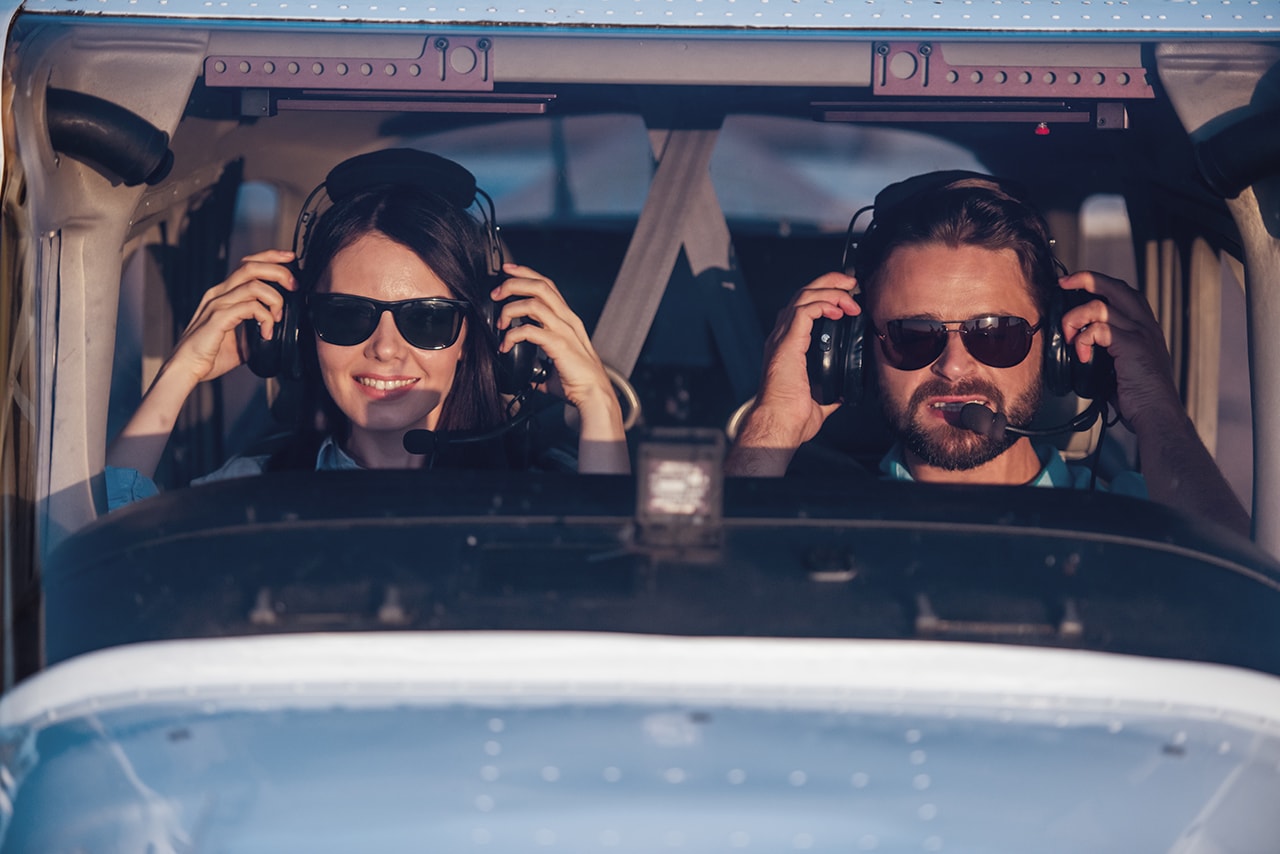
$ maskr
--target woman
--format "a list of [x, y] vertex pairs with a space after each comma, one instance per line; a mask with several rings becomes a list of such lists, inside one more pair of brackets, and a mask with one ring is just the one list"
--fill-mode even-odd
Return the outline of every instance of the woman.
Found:
[[[111, 509], [156, 492], [151, 479], [186, 398], [200, 382], [215, 379], [245, 361], [236, 332], [245, 321], [256, 321], [262, 337], [269, 340], [285, 309], [284, 291], [298, 292], [304, 319], [300, 344], [307, 381], [319, 379], [325, 436], [315, 453], [315, 468], [416, 468], [428, 465], [432, 457], [406, 451], [404, 437], [409, 430], [484, 431], [500, 425], [509, 414], [497, 381], [498, 357], [524, 341], [538, 346], [554, 366], [553, 383], [577, 412], [579, 427], [578, 470], [597, 474], [630, 471], [621, 410], [603, 366], [581, 323], [552, 282], [528, 267], [504, 263], [501, 278], [488, 274], [489, 243], [479, 223], [459, 206], [421, 188], [401, 183], [379, 185], [343, 198], [320, 217], [299, 260], [292, 251], [269, 250], [251, 255], [224, 281], [205, 294], [193, 318], [128, 424], [107, 452], [108, 499]], [[273, 461], [266, 456], [236, 458], [205, 480], [262, 473]], [[486, 318], [487, 310], [495, 313], [496, 336]]]

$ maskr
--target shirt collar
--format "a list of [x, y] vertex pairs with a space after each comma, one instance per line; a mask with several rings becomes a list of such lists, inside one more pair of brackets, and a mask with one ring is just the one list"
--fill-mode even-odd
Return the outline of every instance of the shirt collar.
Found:
[[[1065, 462], [1056, 448], [1051, 445], [1033, 445], [1034, 449], [1041, 464], [1041, 468], [1037, 475], [1029, 481], [1028, 485], [1040, 487], [1068, 487], [1072, 485], [1072, 478]], [[881, 461], [879, 467], [883, 475], [890, 480], [914, 482], [914, 480], [906, 464], [904, 449], [901, 443], [895, 443]]]
[[342, 470], [360, 470], [364, 468], [341, 448], [332, 436], [327, 436], [322, 443], [317, 453], [315, 469], [319, 471]]

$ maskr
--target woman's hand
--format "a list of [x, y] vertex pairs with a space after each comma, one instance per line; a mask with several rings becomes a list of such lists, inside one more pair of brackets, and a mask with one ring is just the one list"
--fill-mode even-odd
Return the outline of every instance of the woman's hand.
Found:
[[509, 277], [490, 293], [493, 300], [504, 304], [496, 325], [504, 332], [500, 350], [507, 353], [518, 343], [526, 341], [538, 345], [555, 367], [550, 383], [553, 392], [560, 394], [577, 409], [580, 417], [579, 471], [625, 473], [629, 468], [621, 410], [603, 363], [594, 348], [580, 318], [572, 311], [554, 283], [530, 267], [509, 263], [502, 268]]
[[861, 308], [852, 296], [857, 280], [842, 273], [834, 272], [825, 274], [799, 290], [792, 299], [779, 313], [773, 330], [767, 339], [764, 354], [765, 365], [760, 389], [734, 444], [726, 465], [727, 473], [735, 475], [783, 475], [797, 447], [814, 437], [826, 419], [840, 404], [821, 405], [812, 398], [808, 376], [807, 357], [814, 323], [822, 316], [836, 321], [843, 316], [861, 314]]
[[240, 266], [223, 281], [206, 292], [174, 351], [162, 366], [135, 413], [107, 451], [107, 465], [134, 469], [147, 477], [152, 477], [186, 399], [199, 383], [217, 378], [243, 362], [236, 331], [242, 322], [256, 320], [263, 338], [269, 338], [282, 315], [284, 299], [271, 283], [293, 291], [298, 286], [286, 264], [295, 258], [291, 251], [269, 250], [245, 257]]
[[241, 323], [252, 320], [257, 322], [259, 334], [266, 340], [272, 336], [275, 324], [282, 319], [284, 299], [272, 283], [292, 292], [298, 288], [297, 282], [286, 264], [294, 259], [293, 252], [284, 250], [268, 250], [245, 257], [238, 268], [223, 281], [206, 292], [163, 370], [180, 372], [191, 381], [192, 385], [217, 378], [244, 362], [244, 355], [240, 350], [237, 334]]

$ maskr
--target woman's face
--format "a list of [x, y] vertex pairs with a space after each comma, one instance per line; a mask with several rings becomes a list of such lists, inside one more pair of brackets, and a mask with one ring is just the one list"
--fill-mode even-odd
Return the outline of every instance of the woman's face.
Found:
[[[371, 337], [353, 346], [339, 346], [315, 339], [322, 379], [335, 403], [350, 420], [349, 450], [358, 453], [367, 442], [386, 443], [386, 448], [399, 448], [405, 431], [417, 428], [435, 429], [443, 403], [452, 386], [467, 330], [465, 322], [457, 341], [443, 350], [425, 350], [412, 347], [401, 335], [390, 312], [383, 312]], [[352, 295], [388, 302], [430, 297], [455, 298], [443, 281], [412, 250], [375, 232], [361, 237], [336, 254], [317, 284], [318, 291]]]

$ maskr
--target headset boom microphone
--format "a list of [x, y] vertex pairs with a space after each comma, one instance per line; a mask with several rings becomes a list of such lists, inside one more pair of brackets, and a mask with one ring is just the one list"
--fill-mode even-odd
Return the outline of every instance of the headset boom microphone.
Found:
[[1009, 425], [1005, 415], [994, 411], [981, 403], [968, 403], [963, 406], [960, 413], [961, 426], [976, 433], [990, 437], [998, 442], [1004, 440], [1006, 433], [1017, 436], [1038, 437], [1049, 436], [1067, 432], [1082, 432], [1091, 429], [1101, 412], [1104, 402], [1095, 398], [1088, 407], [1068, 422], [1051, 428], [1041, 429], [1020, 428]]

